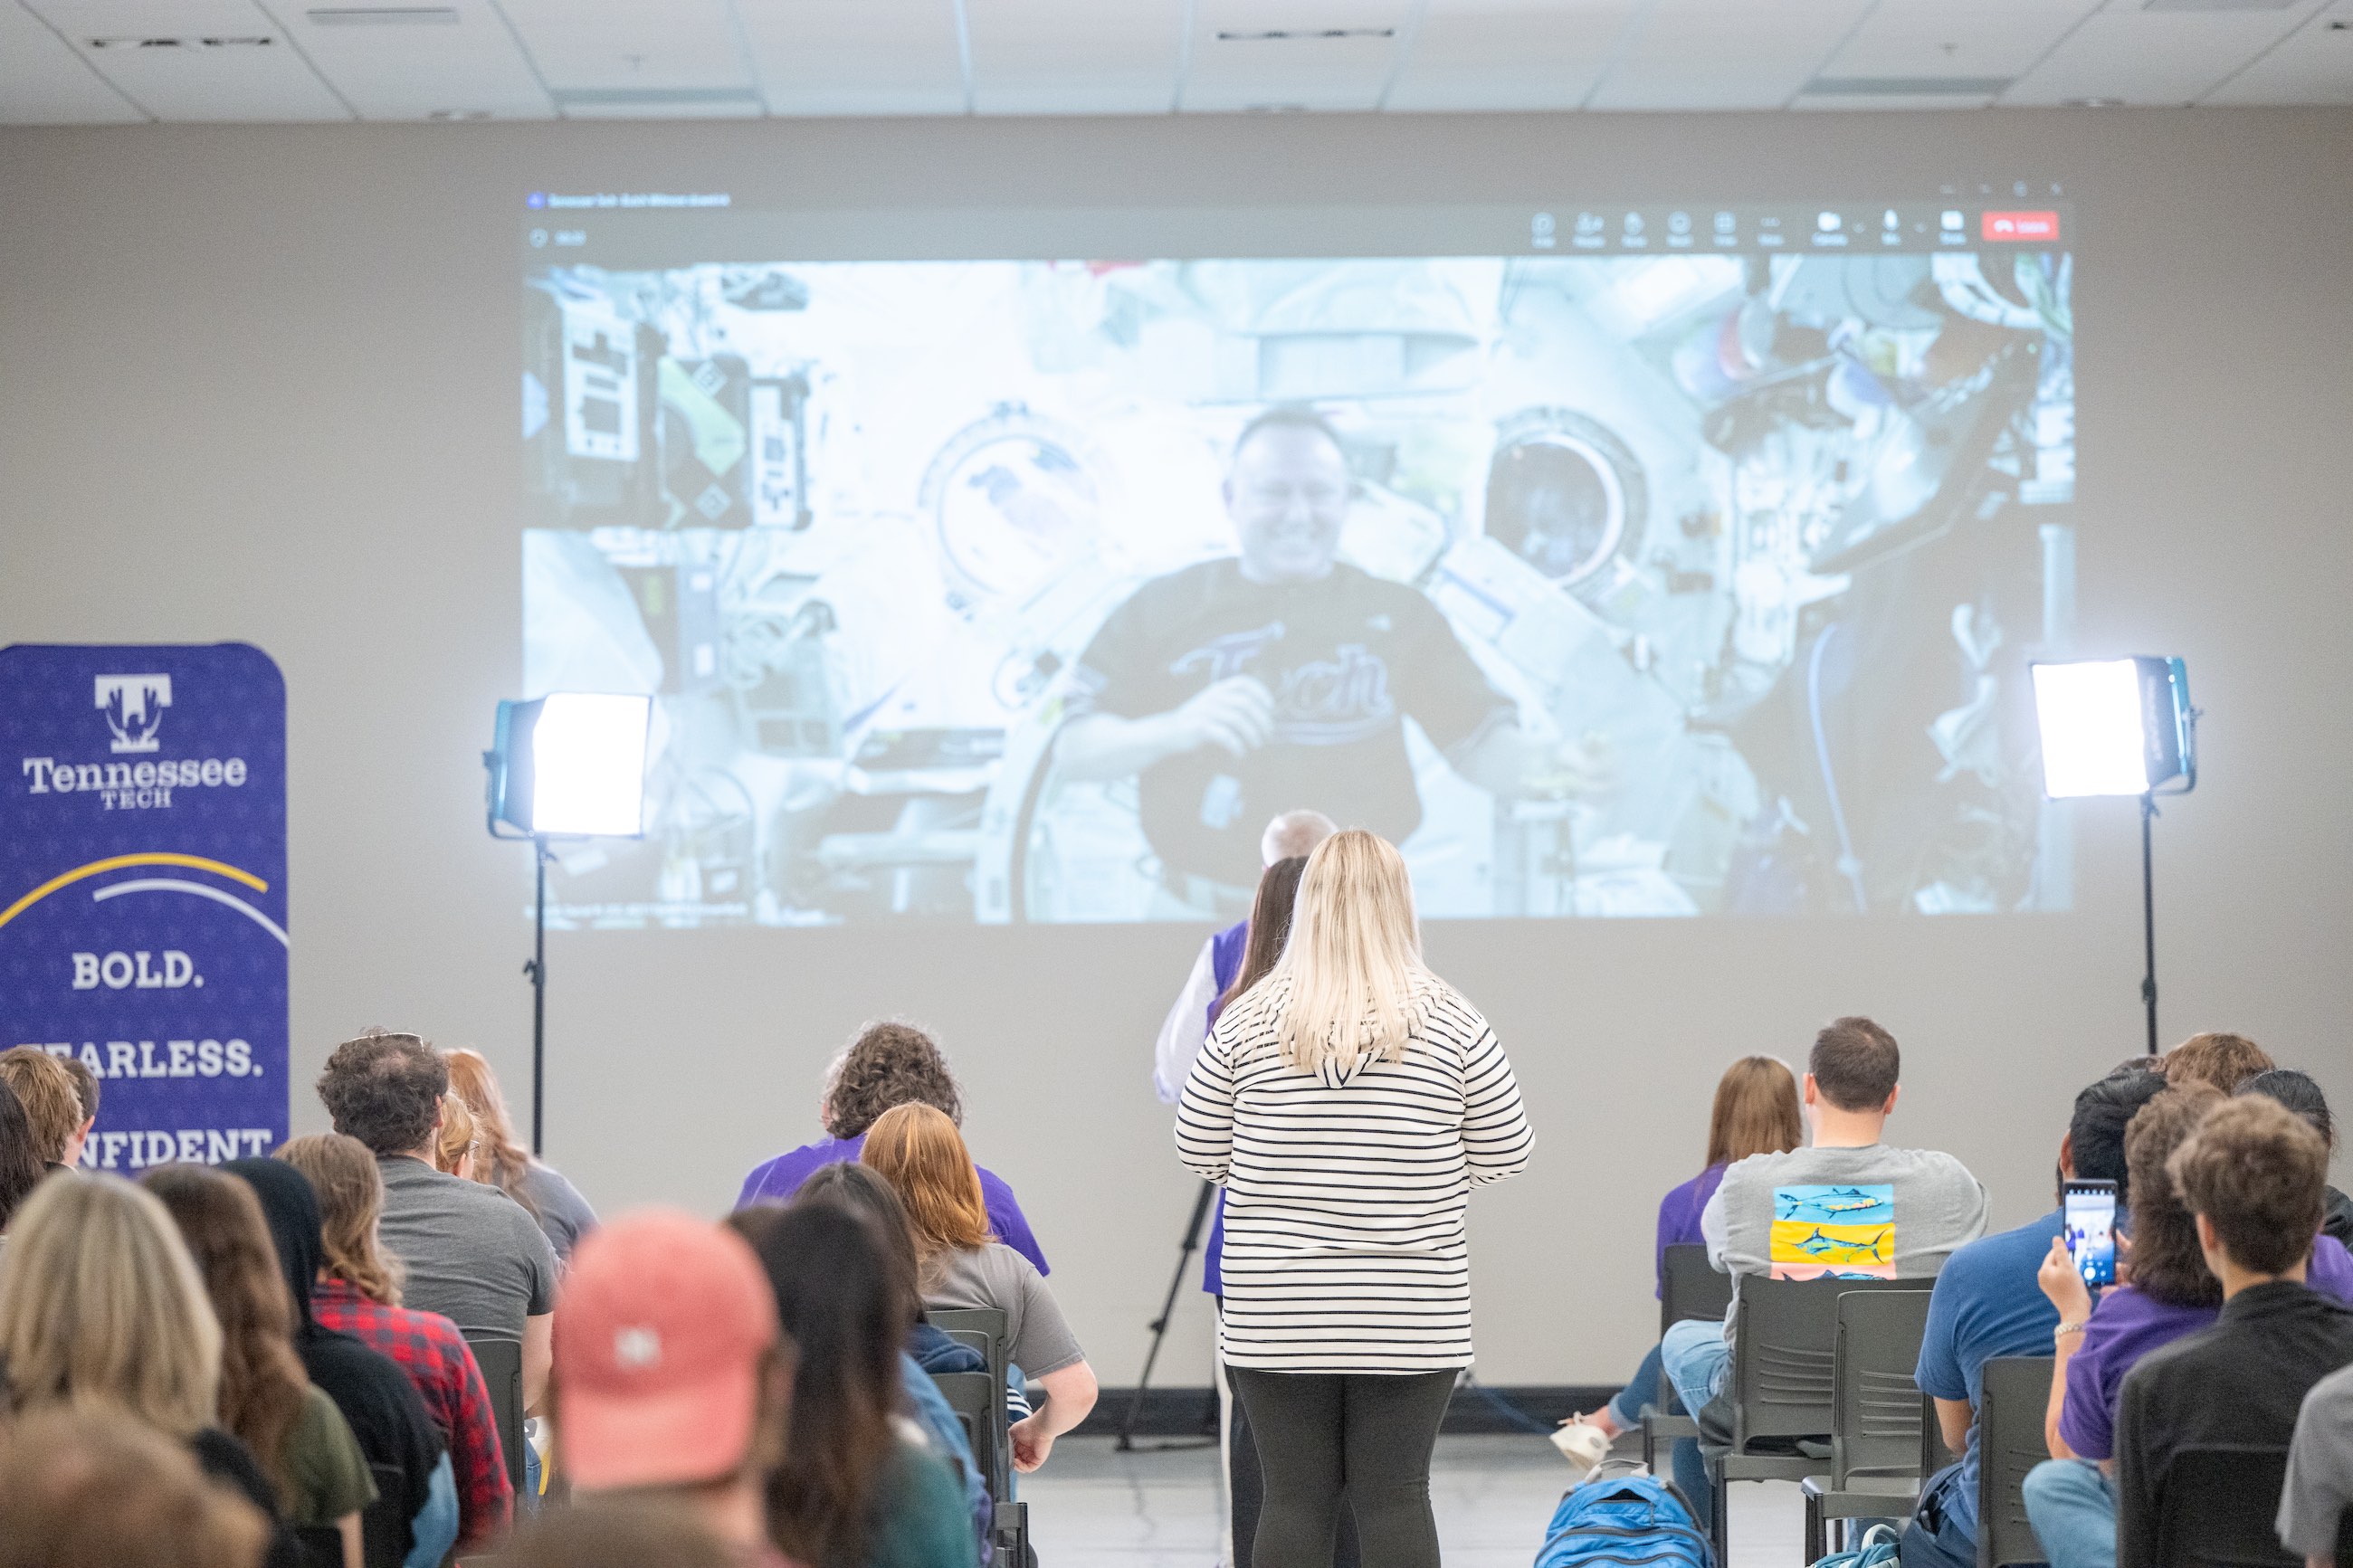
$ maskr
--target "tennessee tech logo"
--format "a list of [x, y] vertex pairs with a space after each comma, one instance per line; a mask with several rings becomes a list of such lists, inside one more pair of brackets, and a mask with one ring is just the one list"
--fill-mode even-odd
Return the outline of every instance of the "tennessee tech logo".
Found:
[[164, 710], [172, 702], [171, 678], [166, 674], [102, 675], [95, 679], [95, 706], [104, 713], [113, 737], [111, 750], [115, 753], [153, 752], [160, 748], [156, 734]]

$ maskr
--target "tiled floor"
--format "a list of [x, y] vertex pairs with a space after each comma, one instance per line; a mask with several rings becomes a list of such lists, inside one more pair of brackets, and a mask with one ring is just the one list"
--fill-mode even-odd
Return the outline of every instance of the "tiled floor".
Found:
[[[1029, 1507], [1032, 1538], [1042, 1568], [1215, 1568], [1219, 1556], [1219, 1501], [1214, 1454], [1209, 1450], [1117, 1454], [1109, 1438], [1064, 1439], [1057, 1445], [1046, 1468], [1019, 1483]], [[1502, 1436], [1443, 1437], [1434, 1464], [1432, 1490], [1446, 1568], [1530, 1568], [1546, 1523], [1568, 1481], [1567, 1465], [1542, 1438]], [[1739, 1485], [1733, 1489], [1733, 1568], [1799, 1568], [1803, 1525], [1798, 1493], [1792, 1483]]]

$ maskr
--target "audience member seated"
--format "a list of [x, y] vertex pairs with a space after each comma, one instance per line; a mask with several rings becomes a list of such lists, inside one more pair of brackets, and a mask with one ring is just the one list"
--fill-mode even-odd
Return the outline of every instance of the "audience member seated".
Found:
[[[2304, 1118], [2318, 1132], [2333, 1154], [2337, 1143], [2333, 1117], [2320, 1086], [2308, 1074], [2294, 1069], [2275, 1068], [2255, 1074], [2242, 1081], [2234, 1091], [2237, 1095], [2260, 1094], [2275, 1100]], [[2353, 1197], [2332, 1185], [2326, 1186], [2322, 1233], [2353, 1248]]]
[[249, 1448], [219, 1426], [223, 1336], [196, 1267], [168, 1213], [153, 1194], [118, 1179], [68, 1173], [44, 1182], [16, 1217], [5, 1267], [0, 1267], [0, 1376], [5, 1376], [7, 1411], [21, 1424], [47, 1411], [109, 1407], [186, 1447], [207, 1475], [245, 1498], [269, 1521], [265, 1568], [309, 1568], [308, 1558], [279, 1516], [276, 1491]]
[[[1890, 1147], [1881, 1138], [1898, 1097], [1900, 1050], [1893, 1036], [1867, 1017], [1840, 1017], [1819, 1032], [1810, 1053], [1801, 1097], [1812, 1136], [1810, 1146], [1783, 1153], [1757, 1154], [1729, 1166], [1702, 1212], [1701, 1229], [1714, 1267], [1733, 1274], [1805, 1279], [1864, 1267], [1899, 1278], [1932, 1278], [1953, 1251], [1983, 1235], [1987, 1206], [1985, 1189], [1959, 1161], [1943, 1152]], [[1690, 1321], [1670, 1327], [1662, 1343], [1662, 1364], [1686, 1409], [1702, 1415], [1721, 1391], [1729, 1370], [1737, 1313], [1723, 1321]], [[1878, 1227], [1875, 1241], [1852, 1241], [1839, 1256], [1825, 1258], [1788, 1245], [1777, 1218], [1807, 1215], [1806, 1205], [1830, 1189], [1864, 1189], [1878, 1204], [1864, 1214], [1841, 1213], [1836, 1224]]]
[[291, 1342], [290, 1309], [265, 1222], [251, 1191], [201, 1165], [172, 1164], [151, 1170], [140, 1181], [168, 1210], [197, 1267], [223, 1334], [218, 1409], [222, 1424], [257, 1457], [276, 1491], [282, 1517], [297, 1531], [337, 1530], [342, 1534], [343, 1568], [362, 1568], [361, 1511], [379, 1498], [366, 1457], [332, 1398], [311, 1382]]
[[652, 1503], [633, 1500], [598, 1500], [551, 1510], [516, 1534], [510, 1548], [500, 1555], [500, 1568], [744, 1568], [744, 1558], [688, 1510], [671, 1503]]
[[2116, 1429], [2116, 1558], [2133, 1564], [2158, 1561], [2161, 1495], [2183, 1484], [2171, 1469], [2177, 1456], [2194, 1448], [2280, 1448], [2291, 1443], [2304, 1399], [2319, 1380], [2353, 1362], [2353, 1308], [2308, 1288], [2305, 1279], [2320, 1223], [2328, 1152], [2325, 1141], [2293, 1110], [2257, 1095], [2213, 1108], [2168, 1162], [2168, 1172], [2195, 1224], [2198, 1245], [2223, 1298], [2215, 1324], [2146, 1355], [2125, 1380]]
[[5, 1245], [15, 1216], [49, 1172], [48, 1166], [40, 1159], [37, 1144], [21, 1101], [5, 1082], [0, 1082], [0, 1258], [5, 1258]]
[[[1932, 1397], [1946, 1446], [1962, 1458], [1927, 1480], [1899, 1547], [1905, 1568], [1972, 1568], [1977, 1560], [1978, 1463], [1977, 1416], [1981, 1405], [1984, 1364], [1994, 1358], [2047, 1355], [2060, 1317], [2037, 1283], [2038, 1271], [2064, 1226], [2063, 1206], [2013, 1229], [1968, 1244], [1953, 1254], [1936, 1278], [1915, 1376], [1919, 1388]], [[2135, 1112], [2166, 1087], [2166, 1079], [2141, 1058], [2079, 1092], [2058, 1155], [2058, 1186], [2076, 1179], [2114, 1181], [2120, 1212], [2130, 1197], [2124, 1134]]]
[[479, 1140], [475, 1120], [466, 1102], [453, 1092], [440, 1097], [440, 1123], [437, 1131], [432, 1164], [438, 1171], [470, 1182], [477, 1179], [475, 1159]]
[[1045, 1405], [1010, 1428], [1014, 1466], [1024, 1472], [1037, 1469], [1047, 1458], [1056, 1436], [1082, 1422], [1097, 1399], [1098, 1382], [1044, 1280], [1026, 1258], [992, 1236], [972, 1161], [952, 1120], [931, 1106], [918, 1103], [899, 1106], [876, 1121], [866, 1140], [860, 1161], [888, 1180], [901, 1198], [915, 1241], [923, 1303], [929, 1310], [997, 1308], [1007, 1314], [1009, 1361], [1045, 1391]]
[[189, 1452], [130, 1415], [104, 1407], [46, 1410], [0, 1432], [0, 1568], [257, 1568], [270, 1535], [268, 1519], [240, 1497], [208, 1481]]
[[90, 1066], [78, 1057], [69, 1054], [55, 1058], [71, 1077], [81, 1111], [81, 1124], [69, 1151], [72, 1157], [64, 1163], [70, 1166], [78, 1166], [100, 1110], [101, 1093], [100, 1082]]
[[791, 1389], [790, 1348], [781, 1342], [776, 1300], [759, 1262], [737, 1234], [682, 1213], [644, 1209], [582, 1239], [557, 1313], [553, 1393], [560, 1472], [582, 1499], [603, 1497], [674, 1505], [733, 1550], [738, 1564], [784, 1568], [786, 1561], [770, 1543], [765, 1510], [766, 1484], [782, 1460]]
[[[870, 1127], [885, 1112], [907, 1102], [930, 1105], [960, 1127], [963, 1113], [959, 1089], [936, 1044], [923, 1031], [904, 1023], [870, 1023], [829, 1068], [818, 1115], [828, 1136], [764, 1163], [747, 1176], [735, 1205], [739, 1209], [762, 1201], [786, 1202], [807, 1176], [826, 1163], [858, 1161]], [[1051, 1270], [1009, 1186], [992, 1172], [976, 1166], [993, 1234], [1028, 1258], [1041, 1275]]]
[[788, 1556], [818, 1568], [975, 1568], [977, 1549], [961, 1488], [921, 1442], [919, 1429], [895, 1417], [902, 1385], [900, 1354], [911, 1322], [879, 1239], [867, 1221], [828, 1203], [784, 1209], [766, 1204], [735, 1214], [729, 1223], [750, 1241], [767, 1275], [783, 1331], [797, 1350], [785, 1458], [768, 1484], [769, 1536]]
[[[1703, 1171], [1667, 1193], [1658, 1206], [1654, 1256], [1654, 1298], [1663, 1299], [1666, 1248], [1673, 1245], [1702, 1243], [1700, 1218], [1729, 1164], [1754, 1155], [1788, 1152], [1802, 1145], [1804, 1133], [1795, 1076], [1778, 1058], [1759, 1055], [1740, 1058], [1723, 1073], [1714, 1097]], [[1623, 1390], [1600, 1410], [1563, 1423], [1593, 1425], [1610, 1439], [1637, 1425], [1641, 1406], [1657, 1396], [1661, 1352], [1654, 1345]]]
[[376, 1155], [385, 1188], [379, 1237], [405, 1266], [406, 1304], [447, 1317], [469, 1338], [502, 1340], [522, 1345], [524, 1406], [535, 1414], [540, 1407], [551, 1359], [550, 1334], [559, 1268], [549, 1239], [529, 1212], [497, 1188], [445, 1174], [432, 1164], [448, 1070], [443, 1057], [418, 1036], [377, 1030], [346, 1042], [333, 1051], [317, 1085], [336, 1131], [355, 1138]]
[[306, 1178], [320, 1207], [321, 1260], [311, 1296], [313, 1317], [322, 1327], [356, 1340], [393, 1361], [408, 1377], [449, 1451], [459, 1512], [459, 1549], [482, 1548], [504, 1532], [513, 1497], [488, 1389], [471, 1349], [448, 1317], [404, 1307], [396, 1262], [379, 1252], [376, 1233], [384, 1190], [377, 1162], [363, 1144], [340, 1133], [297, 1138], [278, 1151], [277, 1157]]
[[[2126, 1376], [2149, 1352], [2213, 1324], [2222, 1299], [2221, 1283], [2207, 1268], [2196, 1225], [2168, 1172], [2168, 1161], [2223, 1096], [2202, 1080], [2169, 1087], [2136, 1113], [2126, 1133], [2130, 1203], [2129, 1252], [2120, 1247], [2119, 1283], [2094, 1300], [2061, 1238], [2053, 1242], [2037, 1278], [2061, 1318], [2053, 1337], [2055, 1364], [2044, 1436], [2052, 1458], [2030, 1470], [2023, 1488], [2026, 1510], [2053, 1568], [2111, 1568], [2116, 1562], [2113, 1471], [2115, 1422]], [[2338, 1243], [2324, 1237], [2314, 1247], [2307, 1282], [2340, 1300], [2353, 1299], [2353, 1259]]]
[[2353, 1365], [2348, 1365], [2320, 1380], [2305, 1397], [2293, 1434], [2287, 1472], [2277, 1523], [2278, 1536], [2288, 1550], [2305, 1556], [2308, 1568], [2342, 1568], [2337, 1547], [2353, 1523]]
[[407, 1479], [408, 1495], [390, 1500], [395, 1516], [410, 1521], [411, 1561], [425, 1568], [439, 1563], [458, 1539], [461, 1519], [447, 1433], [394, 1357], [320, 1321], [315, 1310], [315, 1297], [324, 1261], [322, 1213], [315, 1191], [302, 1173], [279, 1160], [249, 1159], [227, 1163], [219, 1169], [252, 1188], [262, 1212], [293, 1309], [293, 1343], [312, 1383], [330, 1395], [344, 1415], [370, 1464]]
[[2228, 1095], [2248, 1078], [2274, 1068], [2276, 1064], [2257, 1044], [2242, 1036], [2225, 1032], [2205, 1032], [2192, 1036], [2160, 1058], [2165, 1075], [2171, 1085], [2203, 1084]]
[[979, 1352], [923, 1320], [915, 1250], [903, 1207], [888, 1182], [863, 1164], [839, 1162], [820, 1168], [796, 1193], [792, 1206], [826, 1203], [863, 1217], [881, 1243], [902, 1310], [913, 1326], [900, 1358], [902, 1388], [935, 1454], [962, 1484], [979, 1541], [990, 1540], [995, 1505], [962, 1422], [931, 1377], [933, 1373], [987, 1372], [988, 1363]]
[[52, 1169], [68, 1169], [79, 1158], [82, 1135], [86, 1129], [79, 1097], [70, 1074], [58, 1058], [37, 1046], [25, 1045], [0, 1051], [0, 1081], [15, 1091], [26, 1112], [39, 1158]]
[[451, 1091], [464, 1101], [476, 1125], [477, 1136], [471, 1179], [497, 1187], [532, 1214], [549, 1240], [559, 1261], [567, 1263], [578, 1240], [595, 1228], [599, 1221], [591, 1205], [565, 1177], [533, 1154], [518, 1140], [499, 1084], [485, 1058], [472, 1049], [456, 1048], [446, 1052]]

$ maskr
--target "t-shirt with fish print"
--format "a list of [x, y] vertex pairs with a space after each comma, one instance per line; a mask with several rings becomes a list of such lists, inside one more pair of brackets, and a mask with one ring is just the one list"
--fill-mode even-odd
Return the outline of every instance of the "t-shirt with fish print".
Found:
[[1934, 1278], [1950, 1253], [1985, 1233], [1988, 1204], [1985, 1189], [1958, 1160], [1943, 1152], [1874, 1145], [1846, 1148], [1811, 1148], [1751, 1157], [1732, 1164], [1702, 1215], [1701, 1229], [1714, 1267], [1725, 1272], [1802, 1279], [1824, 1276], [1885, 1279]]

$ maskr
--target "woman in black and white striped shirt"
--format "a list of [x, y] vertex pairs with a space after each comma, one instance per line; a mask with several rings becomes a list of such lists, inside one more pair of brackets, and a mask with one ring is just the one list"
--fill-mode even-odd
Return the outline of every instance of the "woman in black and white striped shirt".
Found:
[[1517, 1173], [1527, 1162], [1532, 1141], [1508, 1061], [1479, 1011], [1423, 967], [1408, 872], [1396, 848], [1371, 833], [1350, 829], [1326, 840], [1308, 861], [1283, 958], [1264, 980], [1228, 1005], [1192, 1068], [1181, 1102], [1176, 1142], [1185, 1164], [1227, 1189], [1221, 1344], [1256, 1433], [1266, 1484], [1253, 1561], [1271, 1564], [1328, 1563], [1343, 1488], [1355, 1514], [1366, 1568], [1435, 1568], [1440, 1557], [1427, 1487], [1430, 1455], [1457, 1371], [1472, 1362], [1465, 1211], [1471, 1187]]

